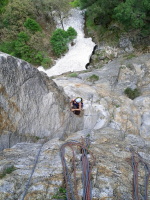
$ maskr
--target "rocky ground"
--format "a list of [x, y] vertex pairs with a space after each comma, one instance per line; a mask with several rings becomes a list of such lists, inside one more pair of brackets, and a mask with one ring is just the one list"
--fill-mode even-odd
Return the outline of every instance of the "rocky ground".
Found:
[[[26, 187], [28, 181], [32, 172], [33, 174], [27, 193], [24, 200], [38, 200], [61, 199], [54, 196], [61, 187], [64, 187], [61, 162], [59, 150], [62, 144], [69, 140], [74, 140], [81, 141], [81, 137], [89, 137], [91, 142], [90, 150], [95, 156], [96, 162], [92, 172], [92, 199], [95, 200], [133, 200], [133, 174], [131, 164], [131, 149], [139, 153], [143, 160], [150, 165], [150, 74], [150, 54], [145, 54], [138, 57], [130, 57], [121, 56], [118, 58], [113, 58], [113, 60], [102, 67], [92, 68], [84, 72], [76, 73], [75, 77], [71, 77], [73, 74], [67, 74], [53, 79], [57, 86], [57, 90], [64, 92], [64, 96], [69, 96], [68, 100], [77, 96], [82, 96], [84, 100], [84, 109], [80, 116], [75, 116], [71, 114], [68, 107], [65, 109], [70, 113], [69, 117], [72, 129], [70, 127], [61, 137], [56, 137], [50, 140], [43, 140], [39, 138], [38, 143], [19, 143], [12, 147], [1, 151], [0, 170], [2, 175], [7, 168], [14, 166], [16, 170], [0, 179], [0, 200], [22, 200]], [[144, 167], [139, 163], [139, 198], [144, 200]], [[77, 160], [76, 160], [78, 183], [78, 190], [81, 200], [82, 198], [80, 152], [76, 151]], [[139, 96], [134, 99], [130, 99], [127, 95], [124, 94], [124, 90], [129, 87], [134, 90], [136, 88], [140, 91]], [[72, 159], [72, 154], [68, 152], [67, 156], [68, 164]], [[33, 171], [38, 153], [40, 153], [37, 164], [34, 171]], [[148, 189], [148, 198], [150, 198], [150, 183]]]
[[[94, 130], [89, 133], [86, 131], [77, 132], [68, 137], [67, 140], [74, 139], [81, 142], [81, 137], [89, 135], [91, 141], [90, 150], [94, 155], [96, 159], [95, 165], [92, 171], [92, 191], [93, 199], [98, 200], [102, 199], [127, 200], [133, 199], [132, 194], [133, 176], [131, 164], [131, 156], [130, 147], [134, 148], [144, 159], [148, 163], [150, 163], [150, 158], [149, 154], [150, 148], [150, 142], [146, 141], [139, 136], [130, 134], [123, 138], [122, 137], [122, 132], [108, 127], [100, 130]], [[10, 149], [6, 149], [1, 153], [0, 170], [3, 171], [9, 167], [14, 166], [16, 170], [9, 174], [8, 174], [0, 180], [0, 199], [2, 200], [6, 199], [13, 200], [21, 200], [24, 193], [31, 174], [34, 167], [35, 160], [41, 145], [42, 144], [24, 143], [19, 143]], [[65, 143], [57, 138], [45, 143], [42, 149], [34, 172], [26, 195], [24, 199], [27, 200], [43, 200], [56, 199], [58, 198], [52, 198], [56, 195], [59, 188], [64, 187], [61, 161], [59, 152], [61, 145]], [[80, 195], [82, 196], [81, 177], [81, 166], [79, 160], [81, 155], [78, 151], [75, 156], [79, 159], [77, 163], [78, 190]], [[139, 165], [139, 173], [140, 196], [144, 196], [144, 171], [142, 165]], [[71, 163], [72, 156], [70, 152], [66, 160]]]

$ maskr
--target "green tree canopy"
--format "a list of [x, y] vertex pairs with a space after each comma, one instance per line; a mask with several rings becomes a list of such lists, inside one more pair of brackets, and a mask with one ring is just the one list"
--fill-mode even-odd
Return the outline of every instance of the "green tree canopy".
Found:
[[5, 7], [8, 3], [8, 0], [0, 0], [0, 14], [5, 11]]
[[7, 21], [9, 25], [17, 25], [19, 26], [23, 24], [27, 16], [35, 16], [35, 11], [34, 6], [32, 2], [33, 1], [27, 0], [22, 1], [18, 0], [11, 0], [13, 1], [9, 1], [8, 5], [5, 8], [5, 13], [2, 15], [3, 19], [3, 20]]
[[87, 21], [88, 21], [90, 25], [102, 25], [107, 27], [112, 21], [119, 21], [125, 27], [128, 29], [132, 28], [137, 29], [148, 29], [149, 27], [150, 17], [149, 19], [150, 13], [150, 1], [148, 0], [97, 0], [80, 0], [81, 9], [82, 8], [86, 8], [86, 13]]
[[36, 8], [36, 10], [39, 15], [44, 15], [47, 20], [51, 20], [52, 19], [54, 23], [54, 19], [56, 15], [57, 16], [62, 26], [63, 29], [63, 19], [67, 16], [69, 11], [71, 7], [69, 3], [71, 1], [69, 0], [41, 0], [43, 1], [39, 0], [33, 0], [34, 4]]
[[72, 27], [69, 27], [67, 31], [64, 30], [59, 28], [54, 31], [52, 36], [50, 40], [50, 42], [52, 46], [53, 52], [54, 50], [55, 55], [59, 56], [63, 53], [68, 50], [68, 43], [70, 42], [76, 37], [77, 33]]
[[100, 24], [105, 26], [111, 22], [112, 18], [112, 14], [114, 9], [118, 4], [120, 0], [102, 0], [80, 0], [81, 2], [81, 8], [87, 8], [87, 12], [86, 13], [88, 20], [92, 21], [90, 22], [96, 25], [100, 25]]
[[132, 27], [138, 29], [136, 28], [141, 28], [145, 26], [146, 22], [148, 19], [150, 12], [150, 1], [146, 0], [126, 0], [126, 1], [119, 4], [114, 10], [114, 18], [118, 20], [118, 21], [122, 23], [127, 27], [129, 28]]
[[38, 23], [33, 19], [29, 18], [27, 18], [24, 24], [25, 27], [30, 30], [34, 32], [39, 31], [43, 30], [42, 29]]

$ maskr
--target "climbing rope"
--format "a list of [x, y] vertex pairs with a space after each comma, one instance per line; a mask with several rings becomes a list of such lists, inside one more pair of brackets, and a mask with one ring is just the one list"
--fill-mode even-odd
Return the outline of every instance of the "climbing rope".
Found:
[[[38, 162], [38, 158], [39, 159], [42, 148], [43, 147], [45, 143], [49, 141], [49, 139], [45, 139], [47, 140], [44, 140], [39, 149], [37, 154], [35, 158], [35, 161], [34, 161], [32, 170], [28, 180], [26, 184], [25, 183], [25, 188], [23, 192], [21, 200], [25, 200], [24, 199], [28, 191], [30, 184], [30, 183], [32, 179], [32, 177]], [[70, 113], [70, 114], [65, 121], [65, 122], [62, 123], [53, 133], [53, 135], [58, 131], [67, 120], [71, 117], [72, 117], [72, 113]], [[73, 200], [73, 199], [74, 198], [70, 199]], [[84, 199], [87, 200], [89, 199]], [[71, 183], [70, 184], [71, 186]], [[76, 190], [77, 192], [77, 189]]]
[[138, 166], [140, 162], [144, 167], [145, 171], [144, 184], [144, 195], [143, 200], [148, 200], [148, 187], [150, 175], [150, 165], [144, 161], [142, 157], [136, 152], [132, 149], [131, 151], [132, 153], [131, 162], [132, 162], [133, 178], [133, 200], [140, 200], [139, 194], [139, 190], [138, 187], [139, 189], [138, 176]]
[[[82, 155], [81, 156], [82, 176], [83, 194], [83, 200], [90, 200], [92, 199], [91, 179], [91, 171], [93, 166], [95, 162], [95, 159], [92, 153], [89, 149], [89, 138], [86, 138], [86, 140], [83, 140], [83, 137], [81, 142], [75, 141], [68, 141], [61, 146], [60, 151], [60, 155], [62, 163], [63, 168], [63, 172], [66, 186], [66, 192], [67, 200], [78, 200], [79, 198], [77, 188], [76, 165], [75, 160], [76, 162], [75, 156], [75, 152], [74, 148], [75, 146], [80, 148], [81, 150]], [[71, 170], [69, 170], [65, 156], [65, 151], [68, 146], [71, 149], [72, 153], [72, 163]], [[91, 163], [88, 158], [87, 154], [90, 154], [92, 159]], [[73, 174], [71, 177], [71, 173], [73, 170]]]
[[[24, 199], [28, 191], [32, 177], [35, 170], [36, 166], [38, 162], [39, 157], [43, 146], [48, 140], [44, 141], [41, 145], [35, 158], [35, 161], [34, 161], [32, 170], [29, 178], [25, 186], [24, 192], [23, 192], [21, 200], [25, 200]], [[54, 134], [62, 127], [64, 123], [69, 119], [70, 115], [69, 115], [65, 121], [65, 122], [64, 122], [52, 133]]]
[[43, 147], [44, 143], [40, 146], [40, 147], [38, 152], [36, 156], [34, 165], [30, 175], [29, 179], [26, 184], [25, 189], [23, 193], [22, 198], [21, 200], [25, 200], [24, 199], [27, 193], [31, 180], [37, 164], [38, 163], [38, 159], [40, 155], [42, 147]]

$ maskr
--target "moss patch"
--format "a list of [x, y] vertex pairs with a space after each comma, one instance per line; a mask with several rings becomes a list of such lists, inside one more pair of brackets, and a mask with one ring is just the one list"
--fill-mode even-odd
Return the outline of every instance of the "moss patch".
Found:
[[76, 73], [72, 73], [67, 76], [69, 77], [77, 77], [79, 75]]
[[0, 173], [0, 179], [1, 179], [6, 176], [6, 175], [11, 173], [15, 170], [17, 169], [13, 166], [12, 166], [10, 167], [9, 167], [5, 169], [4, 169], [2, 173]]
[[66, 200], [67, 199], [66, 196], [66, 189], [61, 187], [62, 188], [59, 188], [58, 192], [54, 195], [53, 195], [52, 199], [59, 199]]
[[130, 88], [126, 88], [124, 91], [124, 92], [129, 98], [133, 100], [134, 99], [139, 96], [140, 96], [140, 92], [138, 88], [136, 88], [133, 90]]
[[99, 80], [99, 76], [98, 76], [95, 74], [91, 75], [90, 78], [89, 76], [87, 80], [91, 82], [94, 82]]

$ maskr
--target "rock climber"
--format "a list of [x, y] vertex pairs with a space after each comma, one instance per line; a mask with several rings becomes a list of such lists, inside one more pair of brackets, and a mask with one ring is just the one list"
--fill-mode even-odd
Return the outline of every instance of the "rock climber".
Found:
[[83, 99], [81, 97], [77, 97], [77, 98], [71, 100], [70, 104], [71, 110], [74, 114], [79, 115], [83, 107]]

